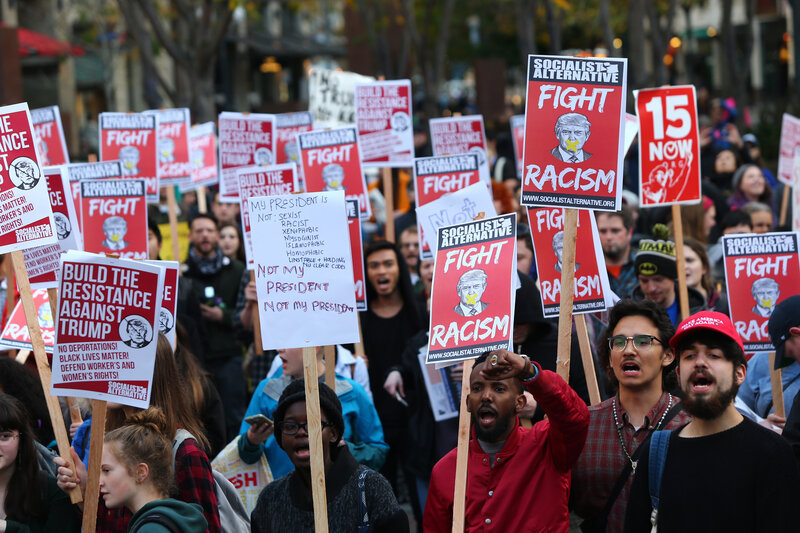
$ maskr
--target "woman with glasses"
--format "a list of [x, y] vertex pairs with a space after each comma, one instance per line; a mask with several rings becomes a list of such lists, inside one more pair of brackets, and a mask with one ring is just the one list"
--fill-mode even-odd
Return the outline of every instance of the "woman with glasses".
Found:
[[[407, 516], [399, 506], [388, 482], [383, 476], [357, 463], [342, 439], [345, 428], [341, 404], [335, 392], [320, 382], [319, 389], [320, 415], [322, 426], [322, 447], [325, 478], [329, 531], [355, 532], [376, 531], [383, 533], [408, 532], [409, 528]], [[295, 468], [292, 472], [268, 485], [261, 493], [251, 517], [251, 531], [255, 533], [278, 532], [314, 532], [314, 511], [312, 501], [309, 436], [304, 379], [296, 379], [287, 385], [281, 395], [274, 413], [274, 436], [279, 446], [285, 451]]]
[[54, 477], [39, 469], [34, 441], [35, 437], [30, 424], [28, 413], [21, 402], [8, 394], [0, 393], [0, 532], [13, 533], [63, 532], [68, 533], [80, 531], [80, 518], [76, 509], [71, 503], [68, 496], [58, 488]]
[[607, 373], [610, 385], [617, 393], [611, 398], [590, 408], [590, 424], [588, 436], [581, 456], [572, 471], [572, 509], [584, 519], [582, 532], [622, 532], [630, 486], [640, 453], [649, 446], [649, 437], [653, 431], [677, 427], [689, 421], [689, 417], [681, 409], [678, 398], [670, 392], [675, 388], [675, 356], [667, 343], [676, 330], [665, 310], [650, 300], [622, 300], [610, 310], [609, 323], [598, 349], [599, 362]]

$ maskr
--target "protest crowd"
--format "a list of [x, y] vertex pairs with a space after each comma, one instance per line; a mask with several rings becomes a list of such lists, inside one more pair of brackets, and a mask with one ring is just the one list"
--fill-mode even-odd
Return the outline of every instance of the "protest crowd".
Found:
[[[58, 303], [37, 304], [40, 333], [27, 326], [28, 350], [20, 345], [0, 356], [0, 533], [80, 531], [86, 512], [96, 513], [96, 532], [314, 532], [322, 500], [330, 532], [450, 532], [457, 521], [464, 531], [703, 532], [791, 532], [800, 530], [800, 254], [792, 224], [798, 206], [790, 186], [763, 158], [758, 137], [738, 129], [736, 104], [730, 99], [700, 99], [690, 87], [686, 127], [699, 159], [644, 169], [651, 129], [639, 113], [639, 138], [626, 143], [625, 99], [609, 98], [606, 124], [596, 110], [552, 115], [553, 127], [534, 126], [530, 92], [523, 158], [509, 122], [477, 123], [483, 149], [459, 151], [437, 146], [437, 135], [459, 129], [472, 114], [448, 118], [392, 115], [390, 131], [408, 131], [407, 164], [389, 169], [355, 128], [305, 129], [288, 146], [255, 152], [247, 169], [226, 168], [224, 132], [267, 115], [220, 114], [219, 182], [160, 195], [175, 185], [123, 179], [144, 165], [145, 147], [100, 158], [120, 161], [120, 174], [74, 181], [65, 165], [61, 192], [76, 199], [68, 219], [54, 214], [54, 229], [81, 225], [84, 245], [60, 257]], [[318, 210], [348, 207], [351, 216], [306, 223], [285, 215], [275, 227], [295, 240], [285, 258], [309, 246], [305, 234], [349, 228], [355, 239], [343, 238], [349, 285], [348, 305], [299, 299], [322, 323], [279, 317], [281, 295], [328, 291], [339, 279], [323, 257], [288, 268], [332, 272], [317, 285], [306, 275], [263, 281], [277, 259], [264, 200], [273, 196], [285, 204]], [[159, 297], [128, 302], [139, 314], [108, 320], [126, 355], [151, 350], [152, 375], [80, 396], [70, 378], [66, 345], [81, 353], [104, 337], [86, 325], [85, 306], [103, 301], [119, 281], [101, 276], [124, 268], [138, 271], [139, 281], [120, 286]], [[605, 165], [618, 171], [597, 210], [579, 209], [570, 232], [565, 212], [576, 205], [543, 194], [550, 180], [576, 192], [579, 179], [600, 179], [601, 171], [574, 168]], [[26, 294], [11, 249], [3, 258], [3, 337]], [[342, 342], [290, 344], [315, 328], [335, 339], [341, 316], [350, 316], [359, 334]], [[49, 326], [53, 385], [42, 389], [42, 367], [30, 351]], [[146, 126], [145, 113], [135, 125], [101, 120], [101, 136]], [[697, 197], [686, 200], [670, 188], [690, 181], [696, 168]], [[563, 279], [575, 292], [566, 316], [559, 308]], [[134, 213], [123, 210], [126, 198], [147, 198], [150, 205]], [[432, 225], [427, 209], [451, 210], [449, 222]], [[60, 390], [61, 428], [46, 397]], [[98, 198], [120, 203], [97, 217]], [[264, 179], [276, 192], [244, 192]], [[59, 432], [68, 436], [69, 460], [56, 443]], [[185, 228], [181, 249], [175, 244], [174, 222]], [[350, 156], [338, 160], [318, 147]]]

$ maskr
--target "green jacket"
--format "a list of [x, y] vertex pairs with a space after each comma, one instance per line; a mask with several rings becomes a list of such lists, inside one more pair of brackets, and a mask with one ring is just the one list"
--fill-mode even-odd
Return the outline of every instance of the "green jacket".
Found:
[[149, 502], [132, 516], [129, 528], [129, 533], [170, 533], [170, 528], [156, 520], [164, 520], [171, 523], [184, 533], [204, 533], [207, 528], [207, 522], [202, 513], [202, 507], [195, 503], [187, 503], [173, 499], [165, 499]]

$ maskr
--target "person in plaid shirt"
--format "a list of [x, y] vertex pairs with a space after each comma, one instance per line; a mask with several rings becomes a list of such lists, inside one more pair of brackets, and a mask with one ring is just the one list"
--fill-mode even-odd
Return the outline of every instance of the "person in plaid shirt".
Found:
[[590, 408], [590, 427], [583, 451], [572, 471], [572, 508], [584, 521], [581, 527], [585, 533], [596, 532], [619, 533], [623, 531], [627, 503], [635, 466], [643, 443], [649, 443], [649, 437], [653, 430], [680, 427], [691, 419], [680, 407], [679, 399], [668, 391], [675, 387], [675, 355], [667, 343], [676, 330], [665, 310], [650, 300], [623, 300], [610, 310], [608, 327], [598, 348], [600, 364], [605, 369], [611, 386], [618, 390], [612, 398]]

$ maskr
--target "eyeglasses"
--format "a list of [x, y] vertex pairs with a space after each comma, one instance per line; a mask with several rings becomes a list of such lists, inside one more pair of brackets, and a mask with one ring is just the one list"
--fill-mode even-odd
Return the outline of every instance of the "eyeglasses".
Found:
[[[295, 421], [285, 421], [280, 423], [276, 424], [277, 429], [284, 434], [292, 436], [297, 434], [297, 433], [301, 427], [308, 435], [308, 422], [304, 423], [300, 423]], [[333, 426], [331, 422], [322, 421], [321, 423], [322, 429]]]
[[8, 431], [10, 432], [0, 432], [0, 443], [7, 443], [11, 441], [12, 439], [19, 438], [19, 432], [12, 432]]
[[611, 351], [623, 351], [627, 345], [628, 341], [632, 341], [634, 349], [638, 350], [652, 346], [654, 341], [664, 344], [661, 340], [654, 336], [645, 334], [640, 334], [638, 335], [630, 336], [616, 335], [608, 338], [608, 344]]

